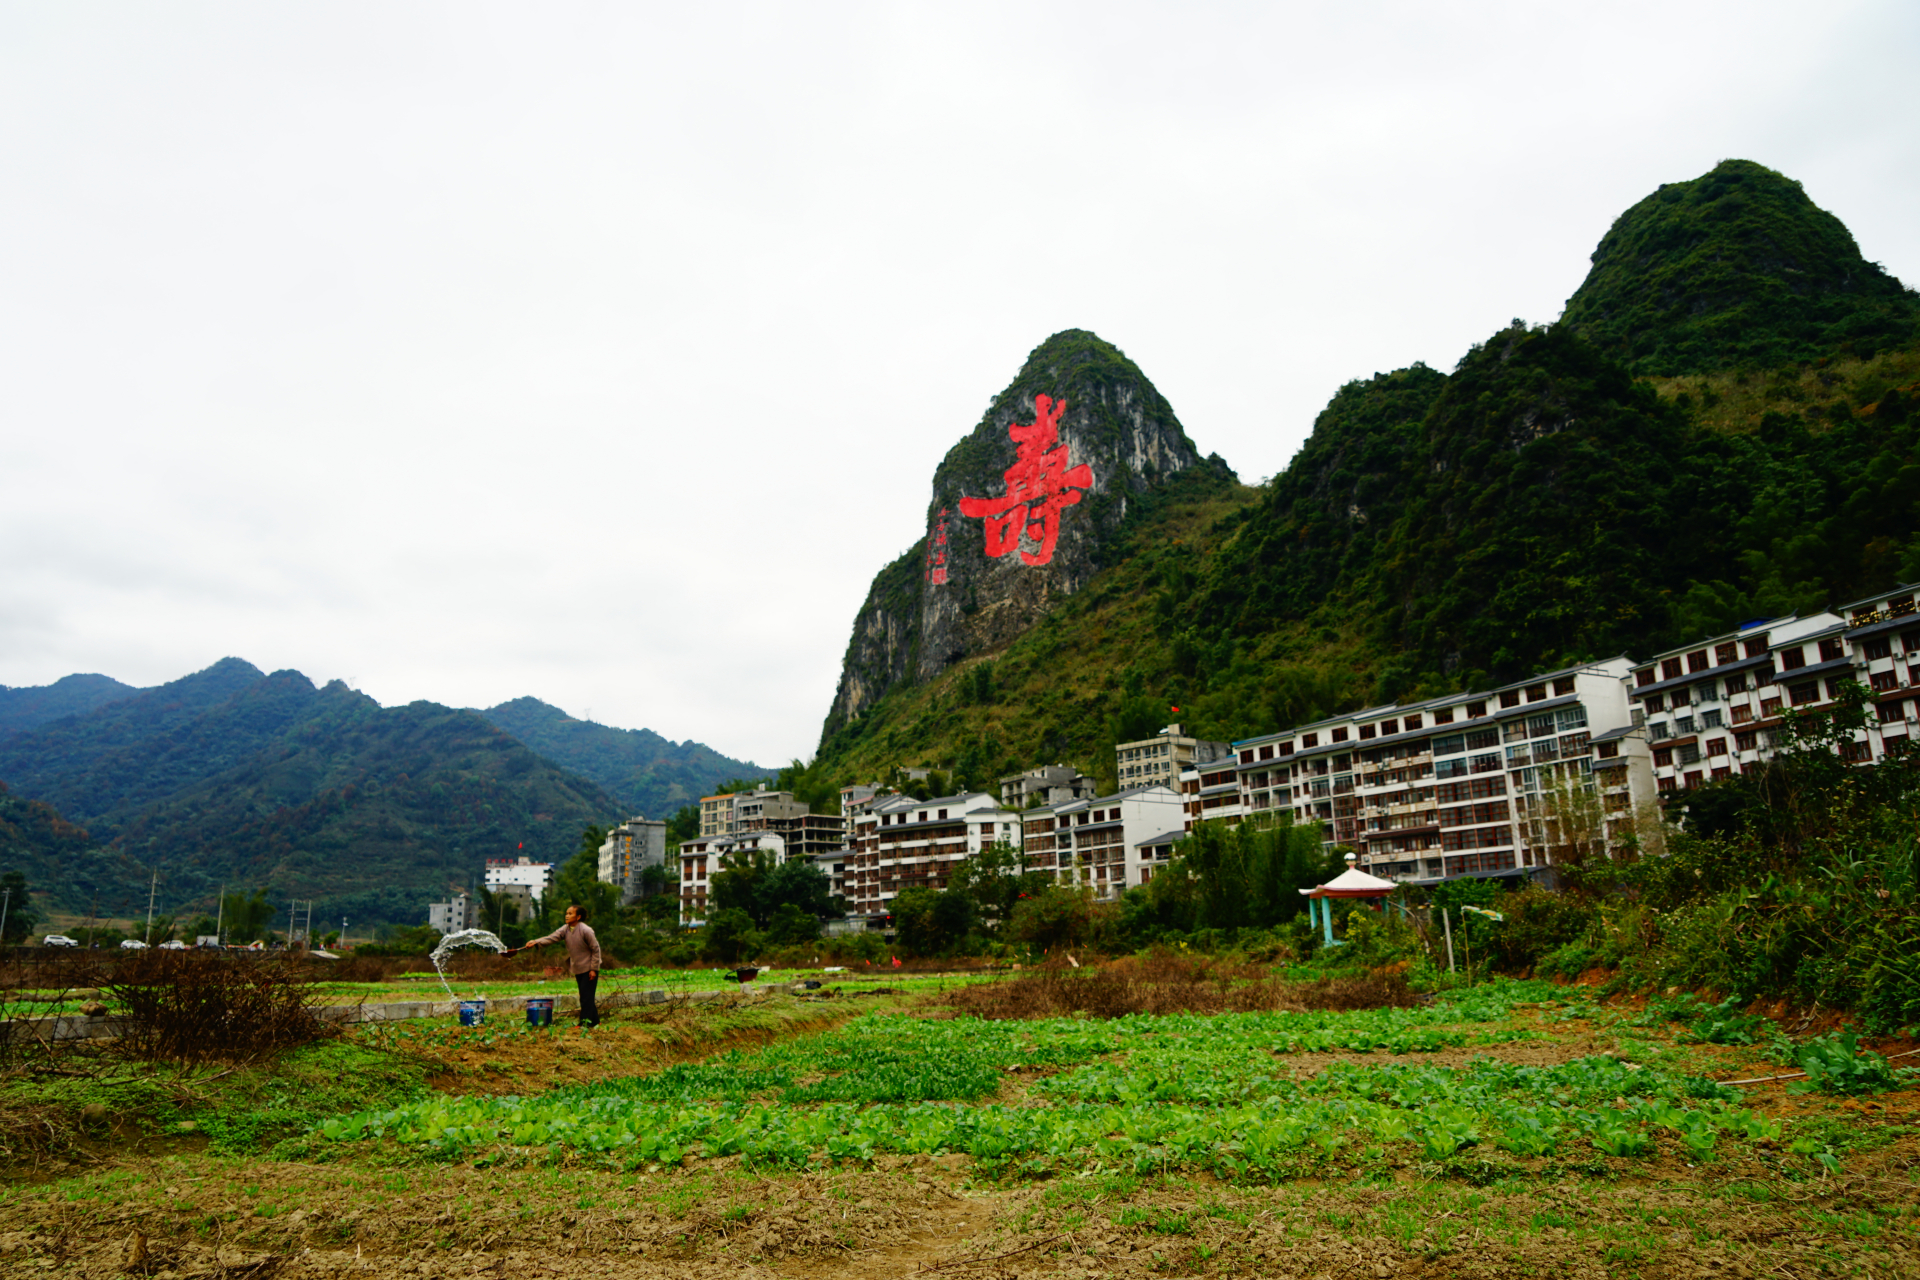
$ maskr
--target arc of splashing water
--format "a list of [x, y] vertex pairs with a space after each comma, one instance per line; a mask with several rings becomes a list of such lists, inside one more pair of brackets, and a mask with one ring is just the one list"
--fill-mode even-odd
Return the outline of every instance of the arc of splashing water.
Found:
[[444, 963], [455, 950], [472, 946], [486, 947], [502, 955], [510, 949], [494, 933], [481, 929], [462, 929], [444, 936], [429, 955], [430, 959], [451, 1001], [457, 1003], [457, 998], [454, 994], [444, 972]]

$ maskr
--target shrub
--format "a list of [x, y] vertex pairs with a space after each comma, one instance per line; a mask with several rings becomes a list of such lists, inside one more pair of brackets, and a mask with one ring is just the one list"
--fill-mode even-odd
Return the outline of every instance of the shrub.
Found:
[[140, 1059], [191, 1062], [211, 1060], [246, 1061], [269, 1056], [320, 1038], [329, 1030], [316, 1014], [312, 968], [283, 953], [149, 951], [123, 961], [98, 984], [125, 1019], [117, 1049]]

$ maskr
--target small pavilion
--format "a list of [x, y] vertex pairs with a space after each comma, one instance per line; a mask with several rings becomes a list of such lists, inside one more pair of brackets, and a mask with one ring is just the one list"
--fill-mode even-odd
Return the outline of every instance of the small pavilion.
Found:
[[1325, 946], [1341, 945], [1334, 940], [1332, 932], [1332, 909], [1334, 899], [1383, 899], [1399, 887], [1396, 883], [1359, 871], [1355, 865], [1356, 855], [1347, 853], [1348, 869], [1323, 885], [1298, 891], [1308, 899], [1310, 922], [1317, 917], [1322, 927]]

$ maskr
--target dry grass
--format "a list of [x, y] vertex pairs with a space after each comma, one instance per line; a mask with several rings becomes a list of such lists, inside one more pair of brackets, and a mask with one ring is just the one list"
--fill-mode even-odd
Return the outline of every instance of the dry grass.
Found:
[[1265, 967], [1199, 957], [1186, 957], [1159, 948], [1143, 956], [1129, 957], [1098, 967], [1077, 968], [1056, 959], [1040, 970], [1004, 981], [962, 987], [946, 995], [944, 1000], [966, 1014], [987, 1019], [1033, 1019], [1082, 1014], [1108, 1019], [1132, 1014], [1219, 1013], [1281, 1010], [1349, 1010], [1409, 1006], [1416, 1002], [1403, 974], [1372, 974], [1295, 983], [1278, 979]]

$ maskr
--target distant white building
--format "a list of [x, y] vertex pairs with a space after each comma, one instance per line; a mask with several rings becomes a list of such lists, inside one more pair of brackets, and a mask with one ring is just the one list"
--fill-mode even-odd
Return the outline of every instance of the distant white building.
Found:
[[542, 899], [546, 889], [551, 883], [555, 868], [553, 863], [535, 861], [523, 856], [510, 859], [487, 859], [483, 882], [490, 892], [498, 892], [503, 886], [516, 885], [525, 886], [536, 903]]
[[478, 905], [464, 893], [455, 894], [450, 902], [429, 904], [428, 925], [444, 935], [467, 929], [478, 927], [479, 921]]
[[788, 846], [785, 837], [773, 831], [759, 831], [742, 834], [704, 837], [682, 842], [679, 848], [680, 878], [680, 924], [691, 927], [704, 925], [709, 910], [709, 894], [712, 877], [725, 868], [727, 858], [736, 855], [747, 857], [757, 851], [765, 852], [777, 866], [787, 860]]
[[1117, 898], [1126, 888], [1146, 883], [1169, 856], [1174, 838], [1185, 833], [1183, 801], [1172, 786], [1156, 785], [1089, 799], [1077, 799], [1026, 811], [1021, 816], [1027, 870], [1052, 872], [1059, 884], [1091, 886], [1099, 898]]

